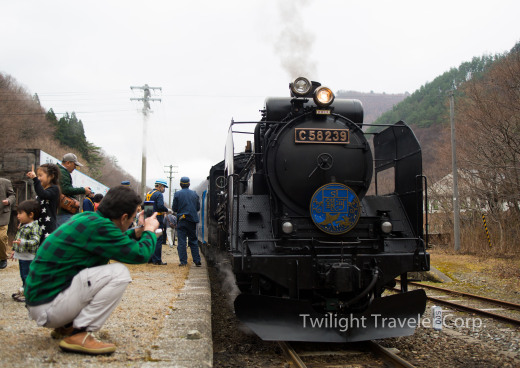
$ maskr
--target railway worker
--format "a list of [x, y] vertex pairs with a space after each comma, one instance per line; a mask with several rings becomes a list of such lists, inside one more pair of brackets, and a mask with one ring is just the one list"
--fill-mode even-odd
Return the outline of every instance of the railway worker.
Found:
[[95, 206], [94, 197], [95, 193], [94, 192], [90, 192], [90, 194], [85, 196], [85, 198], [83, 201], [83, 207], [82, 205], [83, 212], [90, 211], [94, 212], [93, 211], [95, 210]]
[[9, 221], [10, 223], [12, 205], [13, 206], [16, 200], [14, 191], [10, 180], [4, 178], [0, 178], [0, 269], [6, 268], [7, 264], [7, 256], [8, 234], [7, 236]]
[[164, 204], [164, 199], [163, 194], [168, 187], [166, 181], [162, 179], [155, 180], [155, 189], [147, 193], [146, 197], [146, 201], [154, 201], [153, 210], [155, 212], [157, 212], [157, 219], [159, 222], [162, 230], [162, 234], [158, 237], [155, 251], [149, 262], [155, 265], [167, 265], [167, 263], [162, 261], [162, 245], [165, 239], [166, 228], [164, 226], [164, 215], [168, 213], [168, 208]]
[[[136, 215], [138, 206], [141, 202], [142, 198], [129, 187], [118, 186], [109, 190], [101, 203], [97, 212], [82, 212], [48, 236], [37, 252], [35, 259], [31, 264], [25, 287], [26, 303], [30, 317], [40, 326], [54, 329], [50, 335], [55, 338], [63, 338], [58, 345], [65, 351], [92, 354], [111, 354], [117, 349], [114, 344], [101, 342], [91, 334], [100, 329], [120, 301], [127, 286], [131, 281], [130, 274], [126, 266], [119, 262], [135, 264], [146, 263], [154, 251], [156, 243], [155, 230], [160, 227], [155, 214], [145, 219], [142, 213], [138, 222], [143, 225], [137, 229], [127, 230]], [[112, 259], [118, 262], [108, 263]]]
[[[72, 180], [71, 173], [79, 166], [83, 166], [78, 160], [76, 155], [72, 153], [68, 153], [63, 156], [61, 165], [59, 166], [60, 170], [60, 178], [59, 182], [61, 191], [62, 194], [76, 199], [75, 196], [82, 194], [89, 195], [91, 191], [89, 187], [78, 187], [76, 188], [72, 186]], [[58, 227], [70, 219], [74, 214], [62, 208], [58, 209], [57, 223]]]
[[193, 260], [196, 266], [201, 266], [201, 261], [198, 246], [198, 242], [196, 234], [196, 226], [199, 221], [198, 212], [200, 209], [200, 204], [199, 197], [195, 191], [189, 189], [190, 183], [190, 179], [187, 177], [182, 177], [180, 181], [181, 190], [176, 192], [175, 192], [173, 201], [172, 210], [177, 213], [177, 228], [178, 246], [177, 248], [180, 261], [179, 266], [187, 266], [187, 246], [186, 242], [187, 238], [190, 247]]

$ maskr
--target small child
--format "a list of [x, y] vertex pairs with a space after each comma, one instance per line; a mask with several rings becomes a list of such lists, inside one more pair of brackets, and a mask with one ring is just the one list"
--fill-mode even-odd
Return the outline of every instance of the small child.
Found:
[[36, 199], [39, 203], [41, 207], [41, 217], [35, 217], [35, 221], [37, 219], [42, 231], [41, 244], [45, 239], [45, 238], [57, 228], [57, 210], [59, 206], [60, 196], [59, 179], [60, 171], [57, 165], [50, 163], [46, 163], [37, 168], [37, 173], [34, 172], [34, 165], [32, 166], [32, 170], [25, 175], [33, 180], [35, 190], [37, 195]]
[[[29, 267], [32, 261], [35, 257], [36, 252], [40, 244], [40, 240], [42, 232], [38, 223], [35, 219], [40, 215], [40, 204], [35, 200], [27, 200], [20, 203], [17, 210], [17, 218], [20, 224], [17, 233], [13, 242], [13, 247], [14, 253], [10, 256], [19, 260], [19, 266], [23, 287], [25, 287], [25, 281], [29, 272]], [[12, 294], [12, 298], [16, 301], [21, 302], [25, 302], [24, 289], [22, 288], [16, 293]]]
[[98, 207], [100, 203], [104, 196], [100, 193], [96, 193], [93, 198], [94, 204], [94, 211], [97, 212]]

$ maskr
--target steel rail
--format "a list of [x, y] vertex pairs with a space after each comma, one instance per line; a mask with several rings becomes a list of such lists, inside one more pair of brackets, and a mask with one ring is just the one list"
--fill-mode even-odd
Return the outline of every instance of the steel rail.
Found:
[[437, 303], [451, 306], [457, 309], [461, 309], [467, 311], [479, 314], [493, 318], [499, 320], [517, 325], [520, 325], [520, 320], [514, 318], [501, 315], [473, 307], [471, 307], [456, 303], [440, 299], [433, 297], [427, 296], [428, 299]]
[[296, 352], [290, 345], [283, 341], [278, 341], [279, 345], [286, 355], [286, 356], [290, 358], [293, 363], [299, 368], [307, 368], [306, 364], [304, 363]]
[[367, 343], [371, 350], [384, 359], [388, 361], [397, 367], [408, 368], [415, 368], [415, 366], [410, 363], [397, 355], [388, 349], [371, 340], [367, 342]]
[[447, 289], [417, 282], [410, 282], [409, 280], [408, 285], [412, 285], [421, 287], [429, 289], [441, 291], [445, 292], [473, 298], [503, 306], [505, 306], [516, 309], [516, 310], [520, 310], [520, 304], [518, 304], [506, 301], [485, 297], [479, 295]]
[[[391, 364], [393, 367], [402, 368], [417, 368], [409, 362], [400, 357], [388, 349], [380, 345], [371, 339], [370, 341], [363, 342], [368, 348], [368, 349], [378, 357], [386, 362]], [[282, 341], [278, 341], [279, 345], [286, 355], [298, 368], [306, 368], [307, 366], [301, 359], [297, 352], [286, 342]]]
[[[509, 323], [517, 325], [520, 325], [520, 320], [514, 318], [501, 315], [473, 307], [467, 306], [460, 304], [448, 301], [433, 297], [427, 295], [427, 299], [434, 302], [450, 306], [456, 309], [462, 310], [482, 315], [489, 317]], [[393, 288], [389, 290], [400, 293], [402, 291], [399, 289]]]

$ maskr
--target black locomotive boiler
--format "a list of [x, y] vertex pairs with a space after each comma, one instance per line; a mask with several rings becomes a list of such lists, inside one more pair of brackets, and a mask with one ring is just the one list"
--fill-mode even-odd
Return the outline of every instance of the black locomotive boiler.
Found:
[[[290, 85], [291, 97], [267, 98], [261, 120], [255, 123], [253, 144], [237, 155], [233, 151], [233, 135], [239, 133], [237, 127], [251, 122], [231, 122], [224, 160], [211, 168], [204, 200], [203, 249], [210, 259], [217, 248], [228, 256], [241, 293], [234, 301], [236, 315], [260, 337], [267, 340], [344, 342], [408, 335], [412, 334], [427, 303], [423, 290], [407, 292], [407, 272], [429, 270], [429, 258], [423, 238], [423, 186], [421, 147], [411, 129], [404, 122], [398, 122], [373, 135], [373, 149], [363, 131], [363, 110], [361, 101], [335, 98], [331, 90], [305, 78], [298, 78]], [[396, 277], [401, 277], [401, 294], [383, 296], [384, 289], [395, 284]], [[383, 185], [391, 188], [381, 193]]]

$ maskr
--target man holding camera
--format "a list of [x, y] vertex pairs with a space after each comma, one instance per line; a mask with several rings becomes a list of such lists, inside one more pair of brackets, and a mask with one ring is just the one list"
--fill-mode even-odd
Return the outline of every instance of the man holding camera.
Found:
[[[35, 259], [31, 264], [25, 287], [26, 302], [30, 318], [36, 321], [38, 325], [56, 329], [50, 334], [54, 337], [64, 337], [59, 344], [63, 350], [90, 354], [112, 354], [116, 349], [114, 344], [101, 342], [91, 334], [99, 330], [120, 301], [125, 290], [131, 279], [128, 269], [120, 262], [134, 264], [146, 263], [155, 250], [156, 240], [155, 230], [160, 226], [155, 214], [145, 219], [143, 212], [139, 217], [139, 228], [127, 230], [137, 214], [137, 208], [142, 199], [129, 187], [119, 186], [109, 190], [100, 205], [97, 212], [84, 212], [77, 215], [66, 224], [49, 235], [37, 251]], [[118, 263], [108, 263], [111, 259]]]
[[[75, 199], [74, 195], [84, 194], [89, 195], [91, 191], [89, 187], [80, 187], [76, 188], [72, 186], [72, 179], [71, 174], [77, 166], [83, 166], [78, 160], [76, 155], [72, 153], [68, 153], [63, 156], [61, 165], [58, 165], [60, 169], [60, 174], [59, 183], [61, 191], [61, 194], [71, 197]], [[70, 219], [74, 214], [62, 208], [58, 208], [57, 225], [58, 227]]]

